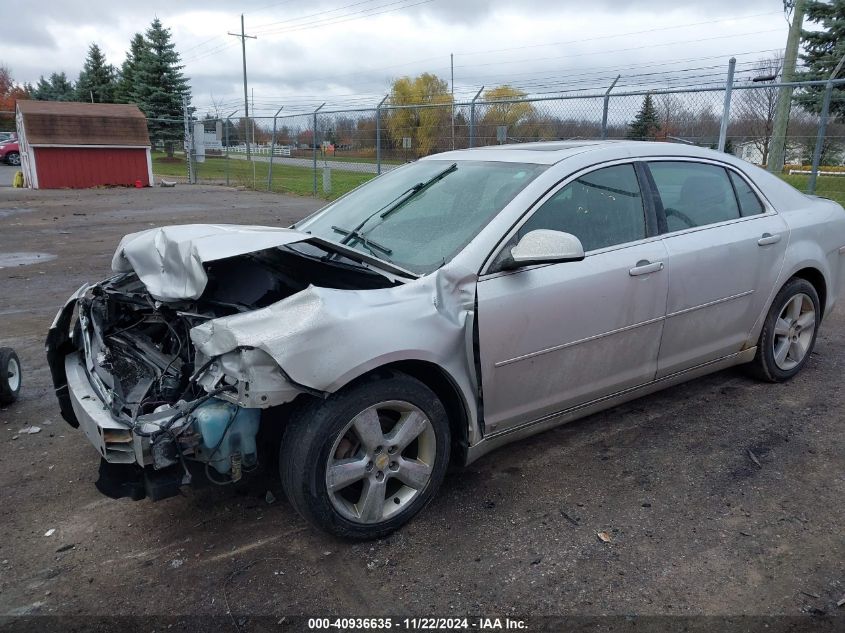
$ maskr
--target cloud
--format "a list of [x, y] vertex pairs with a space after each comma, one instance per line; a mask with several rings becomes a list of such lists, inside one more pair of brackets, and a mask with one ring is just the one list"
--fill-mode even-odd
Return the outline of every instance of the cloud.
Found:
[[4, 29], [2, 37], [4, 52], [5, 54], [11, 45], [28, 49], [36, 49], [57, 50], [57, 43], [46, 27], [43, 20], [36, 19], [30, 20], [25, 17], [14, 20], [14, 25]]
[[[259, 35], [246, 43], [249, 78], [258, 110], [271, 114], [280, 106], [306, 109], [325, 101], [341, 105], [373, 104], [385, 94], [392, 78], [428, 71], [449, 78], [449, 53], [455, 53], [456, 90], [461, 98], [471, 96], [481, 85], [516, 84], [537, 92], [589, 85], [604, 86], [617, 71], [626, 76], [706, 66], [716, 75], [731, 54], [741, 54], [741, 61], [762, 57], [761, 51], [782, 47], [787, 31], [780, 4], [765, 0], [711, 0], [705, 3], [688, 0], [654, 0], [647, 4], [633, 0], [440, 0], [376, 15], [397, 0], [362, 0], [353, 8], [347, 0], [311, 0], [307, 2], [252, 0], [236, 5], [224, 0], [149, 0], [143, 3], [126, 3], [109, 0], [53, 0], [45, 12], [43, 3], [20, 3], [13, 28], [6, 34], [3, 60], [18, 81], [36, 81], [40, 75], [62, 70], [76, 78], [90, 42], [101, 44], [109, 62], [119, 67], [134, 32], [143, 31], [156, 15], [171, 30], [190, 77], [196, 106], [240, 107], [243, 97], [240, 42], [226, 32], [240, 30], [240, 9], [245, 13], [247, 32]], [[732, 15], [733, 23], [697, 24]]]

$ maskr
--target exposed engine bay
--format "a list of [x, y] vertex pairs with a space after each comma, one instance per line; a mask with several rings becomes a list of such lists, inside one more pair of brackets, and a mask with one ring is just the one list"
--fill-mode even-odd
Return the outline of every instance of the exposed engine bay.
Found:
[[[75, 325], [71, 325], [73, 304], [58, 315], [47, 341], [48, 355], [64, 417], [74, 426], [80, 423], [105, 460], [100, 472], [116, 464], [137, 465], [152, 471], [172, 471], [165, 490], [154, 490], [146, 480], [146, 496], [157, 498], [168, 496], [192, 479], [192, 464], [200, 463], [209, 481], [222, 484], [236, 481], [258, 465], [257, 438], [263, 411], [291, 400], [314, 391], [294, 383], [268, 354], [245, 345], [220, 357], [202, 355], [192, 340], [192, 329], [215, 319], [253, 312], [284, 300], [312, 286], [340, 290], [388, 288], [400, 282], [338, 254], [309, 243], [300, 242], [204, 263], [205, 285], [198, 299], [157, 300], [135, 272], [121, 273], [78, 293]], [[102, 402], [110, 417], [91, 429], [74, 413], [96, 400]], [[82, 374], [93, 394], [77, 400]], [[128, 496], [144, 497], [133, 490]]]

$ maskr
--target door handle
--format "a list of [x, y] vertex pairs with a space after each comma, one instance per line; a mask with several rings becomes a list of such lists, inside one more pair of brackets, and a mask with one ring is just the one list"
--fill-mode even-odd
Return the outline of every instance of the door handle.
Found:
[[639, 276], [661, 271], [664, 267], [664, 263], [661, 261], [651, 263], [646, 260], [641, 260], [633, 269], [632, 267], [629, 271], [630, 276]]
[[764, 246], [773, 244], [778, 243], [781, 239], [781, 234], [773, 235], [765, 232], [757, 242], [759, 246]]

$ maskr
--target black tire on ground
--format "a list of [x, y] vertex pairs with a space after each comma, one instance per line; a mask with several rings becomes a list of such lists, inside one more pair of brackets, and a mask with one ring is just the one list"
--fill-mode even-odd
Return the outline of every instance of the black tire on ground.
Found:
[[16, 400], [20, 391], [21, 381], [21, 367], [20, 362], [15, 352], [10, 348], [0, 348], [0, 404], [6, 405], [10, 404]]
[[[280, 448], [280, 475], [286, 495], [296, 510], [315, 527], [345, 539], [365, 540], [383, 537], [399, 528], [424, 508], [432, 499], [443, 481], [449, 463], [450, 429], [446, 410], [435, 394], [421, 382], [400, 372], [384, 371], [366, 377], [323, 400], [313, 400], [294, 412], [287, 424]], [[413, 405], [427, 417], [433, 430], [436, 452], [428, 481], [401, 511], [379, 522], [361, 523], [342, 515], [331, 501], [326, 476], [332, 450], [342, 433], [356, 416], [374, 405], [399, 400]]]
[[[801, 278], [791, 278], [777, 294], [766, 317], [763, 328], [758, 341], [757, 351], [754, 360], [747, 367], [750, 373], [758, 379], [770, 382], [783, 382], [790, 379], [800, 372], [810, 357], [814, 347], [821, 319], [820, 305], [817, 291], [811, 283]], [[804, 295], [809, 298], [812, 303], [815, 316], [812, 335], [805, 353], [799, 362], [792, 367], [786, 369], [779, 366], [775, 359], [775, 352], [774, 348], [776, 324], [782, 312], [791, 301], [799, 295]]]
[[6, 156], [6, 160], [8, 164], [15, 166], [19, 166], [21, 163], [20, 154], [17, 152], [9, 152]]

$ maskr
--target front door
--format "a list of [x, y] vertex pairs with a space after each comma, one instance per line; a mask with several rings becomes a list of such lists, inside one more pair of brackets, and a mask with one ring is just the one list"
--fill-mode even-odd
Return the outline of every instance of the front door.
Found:
[[668, 289], [667, 253], [661, 240], [651, 237], [636, 172], [630, 163], [591, 171], [552, 193], [518, 230], [506, 248], [532, 230], [543, 228], [568, 232], [580, 238], [588, 256], [582, 261], [535, 266], [515, 271], [493, 272], [478, 282], [478, 320], [485, 431], [497, 433], [605, 395], [651, 381], [655, 376]]

